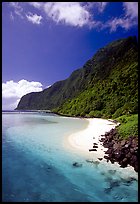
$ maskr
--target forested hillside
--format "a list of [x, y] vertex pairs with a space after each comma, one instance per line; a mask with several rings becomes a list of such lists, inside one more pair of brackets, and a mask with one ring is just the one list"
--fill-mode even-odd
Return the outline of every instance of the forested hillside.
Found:
[[[114, 64], [110, 62], [111, 66], [109, 68], [109, 63], [103, 66], [106, 67], [103, 69], [96, 73], [98, 77], [89, 82], [91, 83], [88, 89], [79, 94], [78, 96], [73, 99], [66, 102], [60, 107], [56, 109], [59, 113], [78, 116], [103, 117], [101, 116], [108, 117], [113, 117], [115, 118], [122, 115], [129, 113], [137, 113], [138, 105], [138, 65], [137, 52], [132, 47], [124, 54], [122, 53], [118, 58]], [[111, 57], [112, 61], [113, 59], [112, 55]], [[110, 59], [107, 61], [111, 61]]]
[[136, 37], [127, 37], [129, 38], [117, 40], [113, 42], [101, 49], [94, 55], [92, 59], [88, 60], [83, 67], [73, 72], [69, 78], [65, 80], [57, 82], [49, 88], [42, 91], [43, 92], [30, 93], [22, 97], [17, 107], [17, 110], [24, 109], [30, 110], [37, 109], [49, 109], [61, 114], [73, 116], [101, 117], [112, 117], [116, 118], [124, 114], [133, 113], [137, 113], [138, 101], [138, 57], [137, 42]]

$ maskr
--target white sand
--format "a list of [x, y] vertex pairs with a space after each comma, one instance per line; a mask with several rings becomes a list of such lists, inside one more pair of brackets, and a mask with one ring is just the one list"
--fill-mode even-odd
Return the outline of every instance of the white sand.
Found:
[[[115, 128], [119, 123], [115, 124], [117, 123], [112, 122], [112, 120], [109, 120], [94, 118], [92, 119], [85, 119], [89, 121], [87, 128], [79, 132], [74, 133], [72, 134], [68, 137], [69, 145], [76, 150], [81, 151], [86, 157], [86, 159], [88, 155], [88, 160], [95, 161], [99, 161], [98, 158], [104, 158], [103, 159], [100, 163], [100, 165], [103, 165], [103, 169], [112, 169], [117, 170], [118, 174], [123, 178], [132, 176], [137, 179], [138, 179], [138, 173], [134, 171], [134, 169], [133, 167], [128, 165], [128, 167], [124, 168], [120, 168], [120, 166], [116, 161], [113, 165], [110, 161], [107, 163], [105, 158], [104, 160], [105, 151], [109, 148], [104, 148], [102, 144], [99, 140], [101, 139], [101, 135], [104, 135], [105, 133], [110, 131], [110, 130]], [[93, 151], [89, 152], [90, 151], [88, 150], [93, 148], [93, 143], [97, 143], [98, 145], [97, 151]]]
[[94, 118], [92, 119], [85, 119], [88, 120], [89, 124], [87, 128], [79, 132], [77, 132], [73, 134], [68, 137], [69, 144], [73, 147], [83, 151], [85, 152], [89, 152], [90, 151], [88, 150], [93, 148], [93, 143], [97, 143], [98, 145], [97, 151], [91, 151], [94, 158], [103, 157], [105, 153], [103, 152], [108, 149], [106, 148], [105, 148], [100, 144], [99, 139], [101, 138], [100, 136], [105, 134], [105, 133], [109, 131], [117, 125], [117, 124], [107, 120], [103, 119]]

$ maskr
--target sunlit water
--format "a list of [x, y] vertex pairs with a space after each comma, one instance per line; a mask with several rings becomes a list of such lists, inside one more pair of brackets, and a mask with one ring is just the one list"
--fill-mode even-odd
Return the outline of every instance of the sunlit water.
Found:
[[[130, 174], [127, 169], [119, 168], [121, 167], [115, 169], [115, 165], [110, 164], [104, 161], [91, 163], [86, 161], [94, 154], [87, 151], [87, 154], [83, 155], [76, 149], [72, 148], [68, 148], [67, 140], [68, 136], [74, 132], [77, 132], [87, 127], [88, 121], [81, 119], [69, 118], [57, 116], [49, 114], [29, 113], [2, 113], [2, 133], [3, 131], [2, 140], [2, 200], [5, 202], [16, 202], [20, 201], [27, 202], [52, 202], [56, 201], [65, 202], [71, 201], [80, 202], [113, 202], [111, 201], [120, 202], [127, 202], [138, 201], [138, 188], [137, 173], [132, 171]], [[83, 166], [77, 167], [73, 166], [74, 161], [79, 163]]]

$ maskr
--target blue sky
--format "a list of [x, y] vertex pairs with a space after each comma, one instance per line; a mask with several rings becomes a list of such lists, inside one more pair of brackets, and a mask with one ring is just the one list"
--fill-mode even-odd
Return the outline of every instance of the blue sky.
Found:
[[3, 2], [2, 5], [2, 82], [2, 101], [3, 109], [14, 109], [22, 95], [35, 91], [39, 91], [51, 85], [57, 81], [65, 79], [75, 70], [83, 66], [85, 62], [95, 54], [97, 50], [114, 40], [127, 37], [131, 35], [138, 35], [138, 2]]

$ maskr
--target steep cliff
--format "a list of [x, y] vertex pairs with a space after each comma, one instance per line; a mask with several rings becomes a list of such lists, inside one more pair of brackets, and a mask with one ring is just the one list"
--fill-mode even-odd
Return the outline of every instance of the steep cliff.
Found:
[[56, 82], [51, 87], [40, 92], [30, 93], [22, 97], [16, 109], [18, 110], [23, 109], [29, 110], [38, 109], [50, 109], [62, 114], [80, 116], [109, 116], [113, 114], [117, 117], [129, 111], [133, 113], [137, 113], [138, 95], [138, 57], [137, 42], [136, 37], [128, 37], [128, 38], [115, 41], [106, 46], [101, 49], [94, 55], [92, 59], [88, 60], [82, 68], [78, 69], [71, 74], [70, 77], [65, 80]]

